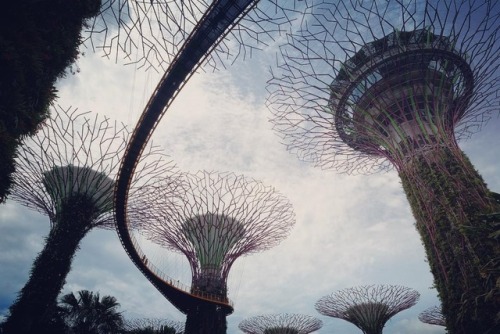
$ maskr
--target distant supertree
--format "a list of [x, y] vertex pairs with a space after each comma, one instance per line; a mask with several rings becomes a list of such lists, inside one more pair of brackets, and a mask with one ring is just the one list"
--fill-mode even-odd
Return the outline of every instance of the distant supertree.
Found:
[[325, 2], [309, 8], [302, 30], [289, 36], [289, 44], [280, 49], [283, 59], [275, 76], [269, 83], [270, 96], [268, 102], [275, 115], [273, 122], [276, 130], [282, 134], [290, 150], [324, 168], [332, 168], [347, 172], [374, 172], [396, 167], [412, 209], [442, 304], [448, 327], [454, 333], [495, 331], [500, 308], [499, 288], [500, 246], [492, 237], [498, 229], [498, 216], [492, 213], [500, 211], [498, 196], [491, 192], [457, 144], [457, 139], [467, 137], [478, 129], [498, 109], [500, 81], [500, 29], [500, 2], [487, 0], [479, 1], [357, 1]]
[[[170, 212], [162, 218], [141, 227], [141, 232], [154, 242], [168, 249], [184, 254], [190, 263], [192, 274], [191, 294], [201, 296], [208, 294], [217, 296], [222, 300], [227, 300], [227, 280], [231, 266], [239, 257], [268, 249], [276, 245], [287, 236], [296, 220], [290, 202], [272, 188], [264, 185], [260, 182], [230, 173], [198, 172], [199, 173], [186, 175], [186, 188], [183, 200], [183, 207], [175, 212]], [[226, 312], [215, 304], [198, 304], [187, 312], [186, 333], [226, 333]], [[174, 300], [174, 304], [182, 301]]]
[[[58, 108], [52, 111], [53, 117], [47, 121], [37, 134], [24, 142], [17, 158], [17, 169], [14, 175], [14, 186], [12, 190], [12, 199], [49, 217], [51, 226], [44, 248], [35, 259], [29, 279], [10, 308], [10, 315], [4, 325], [5, 333], [29, 333], [39, 330], [49, 318], [56, 304], [56, 299], [70, 270], [72, 260], [79, 247], [79, 243], [92, 228], [114, 229], [113, 204], [113, 188], [119, 162], [125, 148], [129, 133], [126, 128], [105, 118], [98, 117], [88, 118], [88, 113], [80, 113], [76, 110]], [[172, 198], [172, 193], [177, 185], [174, 172], [174, 165], [156, 148], [150, 146], [141, 161], [131, 188], [129, 213], [133, 220], [144, 222], [151, 216], [151, 207], [160, 200], [165, 204], [165, 197]]]
[[239, 329], [248, 334], [307, 334], [319, 330], [322, 326], [322, 321], [316, 318], [310, 316], [299, 314], [275, 314], [258, 316], [247, 319], [243, 321], [238, 325]]
[[433, 306], [433, 307], [428, 308], [421, 312], [418, 317], [421, 322], [429, 324], [442, 326], [446, 326], [446, 321], [442, 313], [442, 312], [441, 308], [437, 306]]
[[124, 328], [127, 332], [131, 334], [150, 333], [155, 333], [184, 334], [184, 323], [178, 321], [174, 321], [158, 318], [138, 318], [136, 319], [131, 319], [125, 320], [124, 324]]
[[[126, 61], [148, 69], [165, 71], [184, 45], [204, 14], [216, 5], [221, 7], [212, 18], [222, 23], [226, 14], [232, 15], [235, 10], [239, 11], [234, 25], [214, 51], [206, 57], [205, 64], [215, 69], [226, 61], [232, 62], [238, 58], [251, 56], [254, 51], [266, 47], [282, 32], [288, 30], [293, 20], [294, 13], [299, 12], [300, 2], [293, 0], [280, 3], [275, 1], [243, 0], [218, 1], [204, 0], [148, 0], [140, 1], [118, 0], [103, 0], [99, 14], [89, 22], [86, 43], [93, 50], [102, 51], [106, 57], [122, 58]], [[219, 22], [213, 22], [213, 33], [217, 33]]]
[[420, 294], [416, 291], [406, 287], [391, 285], [370, 285], [344, 289], [324, 297], [318, 300], [315, 306], [317, 311], [324, 315], [339, 318], [350, 322], [362, 330], [366, 334], [381, 334], [387, 321], [396, 314], [413, 306], [418, 301]]

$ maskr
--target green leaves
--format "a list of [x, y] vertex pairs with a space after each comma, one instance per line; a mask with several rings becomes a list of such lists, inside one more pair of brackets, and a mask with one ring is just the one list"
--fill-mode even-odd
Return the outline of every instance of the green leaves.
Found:
[[60, 300], [59, 308], [62, 316], [72, 333], [77, 334], [100, 334], [117, 333], [123, 328], [123, 319], [121, 313], [117, 311], [119, 304], [115, 297], [109, 296], [100, 297], [99, 293], [94, 293], [87, 290], [82, 290], [78, 292], [78, 297], [71, 293], [64, 295]]

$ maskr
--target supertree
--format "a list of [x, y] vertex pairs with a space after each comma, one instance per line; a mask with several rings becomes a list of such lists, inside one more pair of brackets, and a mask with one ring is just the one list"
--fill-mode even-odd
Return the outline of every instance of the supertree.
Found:
[[[25, 140], [17, 158], [17, 169], [14, 175], [14, 186], [12, 190], [12, 199], [49, 217], [50, 223], [50, 230], [43, 249], [34, 261], [29, 279], [10, 308], [10, 314], [3, 326], [5, 333], [30, 333], [38, 331], [44, 326], [54, 310], [56, 299], [70, 270], [72, 260], [79, 247], [79, 243], [89, 231], [95, 228], [114, 229], [113, 202], [113, 188], [119, 162], [127, 143], [129, 133], [125, 126], [119, 124], [98, 116], [91, 118], [75, 109], [62, 109], [52, 110], [53, 117], [48, 120], [35, 136]], [[175, 167], [172, 162], [154, 146], [150, 146], [139, 164], [138, 172], [134, 178], [130, 197], [129, 214], [136, 221], [146, 222], [150, 216], [151, 207], [160, 202], [166, 206], [165, 197], [173, 199], [172, 192], [177, 188]]]
[[428, 308], [421, 312], [418, 317], [421, 322], [429, 324], [442, 326], [446, 326], [446, 322], [444, 316], [443, 316], [441, 308], [437, 306], [433, 306], [433, 307]]
[[[268, 249], [276, 245], [287, 236], [296, 219], [290, 202], [280, 193], [258, 181], [230, 173], [201, 172], [185, 175], [187, 187], [183, 196], [181, 209], [159, 216], [157, 220], [141, 226], [140, 232], [152, 241], [167, 249], [184, 254], [190, 264], [192, 275], [191, 295], [200, 297], [211, 295], [227, 302], [227, 279], [232, 265], [239, 257]], [[193, 307], [187, 310], [186, 333], [225, 333], [227, 310], [210, 303], [195, 303]], [[174, 305], [182, 302], [182, 298], [171, 300]]]
[[491, 237], [498, 229], [499, 196], [491, 192], [458, 145], [457, 140], [468, 136], [479, 129], [498, 106], [499, 87], [500, 43], [498, 39], [500, 4], [496, 1], [408, 1], [390, 0], [382, 2], [351, 1], [324, 3], [310, 7], [302, 30], [289, 36], [289, 44], [280, 49], [283, 60], [268, 87], [270, 94], [268, 104], [274, 114], [274, 127], [284, 138], [289, 148], [302, 158], [324, 168], [331, 168], [346, 172], [373, 172], [396, 168], [412, 209], [442, 304], [448, 327], [453, 332], [493, 332], [500, 307], [499, 288], [494, 284], [499, 280], [500, 253], [499, 244]]
[[316, 318], [310, 316], [299, 314], [289, 314], [286, 313], [282, 314], [277, 314], [263, 315], [250, 318], [243, 321], [238, 325], [239, 329], [248, 334], [307, 334], [319, 330], [322, 326], [322, 321]]
[[177, 321], [168, 320], [159, 318], [137, 318], [135, 319], [129, 319], [124, 321], [124, 327], [127, 332], [132, 334], [137, 333], [145, 333], [149, 330], [152, 334], [155, 330], [159, 333], [184, 334], [184, 323]]
[[366, 334], [381, 334], [386, 322], [396, 314], [415, 305], [418, 300], [420, 295], [417, 291], [406, 287], [393, 285], [370, 285], [344, 289], [323, 297], [316, 302], [315, 306], [317, 311], [324, 315], [339, 318], [350, 322], [362, 330]]

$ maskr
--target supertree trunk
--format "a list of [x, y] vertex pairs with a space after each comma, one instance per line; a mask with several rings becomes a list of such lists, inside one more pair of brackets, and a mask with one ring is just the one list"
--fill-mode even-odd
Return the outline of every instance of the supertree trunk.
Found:
[[204, 334], [208, 333], [213, 334], [226, 334], [227, 330], [227, 326], [226, 315], [219, 310], [218, 306], [215, 305], [201, 304], [196, 309], [188, 313], [186, 319], [185, 330], [185, 334]]
[[223, 299], [227, 299], [227, 284], [225, 280], [218, 275], [201, 275], [201, 277], [192, 277], [192, 285], [191, 290], [194, 291], [202, 292], [218, 296]]
[[434, 277], [434, 281], [443, 305], [443, 313], [447, 320], [447, 327], [451, 333], [496, 333], [499, 328], [498, 319], [498, 311], [500, 307], [500, 296], [495, 285], [499, 275], [495, 273], [499, 266], [500, 246], [492, 237], [495, 230], [493, 224], [483, 217], [499, 210], [500, 206], [492, 198], [485, 183], [465, 155], [454, 142], [447, 147], [438, 150], [430, 155], [417, 156], [399, 172], [402, 183], [416, 220], [416, 226], [426, 250], [429, 264]]
[[34, 262], [29, 280], [21, 291], [17, 300], [10, 308], [11, 315], [3, 326], [4, 333], [11, 334], [40, 333], [48, 324], [55, 310], [55, 301], [65, 283], [65, 279], [71, 268], [72, 261], [81, 241], [90, 229], [90, 223], [95, 215], [95, 208], [86, 201], [85, 197], [75, 196], [68, 200], [62, 207], [60, 215], [56, 218], [56, 222], [47, 237], [45, 246]]

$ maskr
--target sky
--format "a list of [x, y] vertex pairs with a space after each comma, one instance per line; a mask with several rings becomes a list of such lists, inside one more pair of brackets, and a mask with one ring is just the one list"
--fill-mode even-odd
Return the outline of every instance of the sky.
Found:
[[[162, 146], [182, 171], [195, 173], [199, 170], [232, 172], [254, 178], [274, 187], [291, 201], [296, 215], [296, 223], [289, 236], [277, 246], [269, 250], [238, 259], [232, 269], [229, 278], [229, 298], [234, 302], [235, 312], [227, 318], [229, 334], [239, 333], [238, 324], [246, 318], [273, 313], [299, 313], [314, 316], [323, 321], [323, 327], [316, 333], [360, 333], [359, 329], [348, 322], [319, 314], [313, 306], [317, 300], [338, 290], [361, 285], [382, 284], [404, 285], [420, 292], [420, 300], [415, 306], [396, 315], [387, 323], [384, 334], [410, 333], [423, 334], [445, 333], [443, 328], [422, 323], [417, 319], [420, 312], [439, 303], [420, 240], [396, 171], [369, 175], [344, 175], [332, 170], [321, 170], [301, 161], [287, 151], [273, 131], [269, 119], [272, 115], [266, 106], [266, 81], [270, 78], [268, 57], [256, 55], [218, 71], [198, 71], [186, 85], [162, 120], [153, 137], [153, 143]], [[62, 293], [74, 292], [85, 289], [116, 297], [126, 318], [157, 317], [181, 321], [185, 319], [142, 275], [127, 256], [115, 232], [97, 229], [90, 232], [81, 243]], [[82, 111], [92, 111], [134, 126], [161, 74], [118, 63], [88, 51], [78, 62], [80, 72], [58, 81], [59, 96], [57, 103], [65, 108], [72, 106]], [[49, 228], [49, 218], [8, 200], [0, 209], [0, 314], [4, 314], [27, 279], [33, 260], [42, 247]], [[460, 144], [492, 191], [500, 192], [499, 153], [500, 119], [495, 115], [478, 134]], [[164, 270], [170, 276], [189, 284], [189, 268], [181, 256], [153, 251], [149, 256], [169, 264]]]

